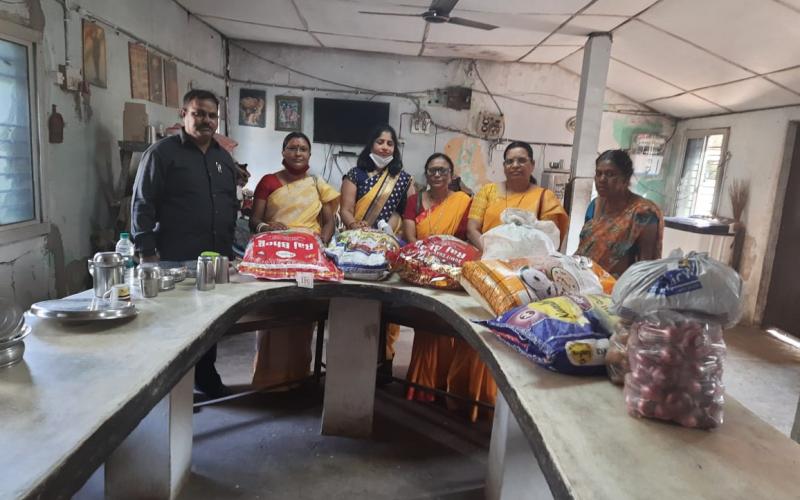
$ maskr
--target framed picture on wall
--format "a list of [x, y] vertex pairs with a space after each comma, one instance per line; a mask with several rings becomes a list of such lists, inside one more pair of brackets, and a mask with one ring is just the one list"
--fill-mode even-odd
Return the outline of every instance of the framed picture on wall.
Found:
[[265, 128], [266, 106], [266, 92], [262, 90], [250, 89], [245, 89], [240, 89], [239, 110], [239, 125]]
[[275, 131], [302, 131], [302, 98], [293, 96], [275, 96]]
[[180, 107], [178, 91], [177, 70], [177, 63], [172, 60], [165, 60], [163, 65], [164, 79], [165, 106], [172, 108], [176, 108]]
[[129, 54], [131, 97], [137, 99], [149, 100], [148, 58], [147, 49], [142, 45], [129, 42]]
[[154, 53], [150, 52], [148, 55], [148, 65], [150, 101], [159, 104], [163, 104], [164, 100], [163, 67], [163, 62], [162, 58]]
[[84, 19], [82, 25], [83, 51], [83, 70], [85, 82], [103, 88], [107, 88], [106, 42], [105, 35], [102, 27], [90, 21]]

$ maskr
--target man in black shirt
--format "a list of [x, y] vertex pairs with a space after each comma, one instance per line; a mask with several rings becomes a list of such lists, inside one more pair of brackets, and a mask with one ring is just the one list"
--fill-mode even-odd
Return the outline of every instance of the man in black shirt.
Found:
[[[195, 260], [204, 251], [213, 251], [232, 258], [232, 245], [238, 206], [236, 195], [237, 169], [232, 158], [213, 138], [218, 125], [218, 100], [213, 93], [202, 90], [192, 90], [184, 96], [183, 107], [180, 112], [183, 123], [181, 134], [165, 138], [152, 145], [142, 156], [134, 187], [131, 224], [134, 241], [142, 262], [161, 262], [162, 266], [171, 264], [180, 265], [187, 261]], [[213, 398], [229, 394], [214, 366], [216, 351], [216, 344], [196, 364], [195, 387]]]

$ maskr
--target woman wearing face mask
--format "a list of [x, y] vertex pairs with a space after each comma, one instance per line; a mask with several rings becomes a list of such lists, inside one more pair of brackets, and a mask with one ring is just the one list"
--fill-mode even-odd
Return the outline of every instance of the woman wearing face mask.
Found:
[[[276, 173], [265, 175], [259, 182], [254, 195], [255, 199], [250, 224], [254, 233], [291, 229], [302, 229], [314, 232], [326, 243], [331, 239], [334, 229], [334, 215], [339, 193], [322, 179], [308, 174], [311, 144], [309, 139], [301, 132], [292, 132], [285, 137], [282, 151], [284, 168]], [[264, 387], [302, 379], [308, 375], [311, 358], [311, 343], [314, 323], [299, 322], [292, 326], [276, 328], [266, 331], [257, 331], [257, 351], [254, 365], [253, 386]]]
[[[404, 237], [407, 241], [412, 242], [435, 235], [453, 235], [464, 240], [466, 234], [466, 225], [471, 199], [466, 193], [451, 191], [450, 185], [454, 171], [453, 163], [447, 155], [440, 153], [435, 153], [426, 160], [425, 173], [429, 189], [410, 197], [403, 216]], [[453, 354], [453, 338], [422, 330], [415, 329], [411, 358], [406, 379], [415, 384], [442, 390], [448, 390], [447, 377]], [[428, 402], [436, 400], [434, 393], [412, 387], [407, 389], [407, 399]]]
[[380, 221], [386, 222], [396, 232], [400, 229], [401, 215], [405, 209], [407, 198], [415, 193], [411, 176], [404, 171], [397, 143], [397, 136], [394, 129], [388, 125], [383, 125], [374, 130], [369, 141], [359, 156], [356, 167], [352, 168], [343, 178], [342, 187], [341, 216], [344, 224], [349, 229], [376, 227]]
[[598, 195], [589, 205], [576, 254], [589, 257], [611, 274], [617, 278], [636, 261], [659, 259], [661, 255], [664, 221], [660, 210], [654, 203], [631, 192], [629, 186], [633, 171], [632, 159], [624, 150], [607, 150], [596, 159], [595, 183]]
[[[369, 140], [360, 154], [356, 166], [346, 173], [342, 182], [341, 217], [346, 229], [377, 228], [383, 221], [396, 233], [401, 229], [401, 215], [405, 209], [408, 197], [415, 193], [412, 177], [404, 171], [395, 130], [390, 125], [383, 125], [375, 129], [371, 134]], [[399, 335], [399, 325], [389, 324], [386, 333], [386, 360], [381, 366], [380, 375], [391, 376], [392, 361], [395, 353], [394, 344]], [[387, 380], [383, 376], [379, 381]]]

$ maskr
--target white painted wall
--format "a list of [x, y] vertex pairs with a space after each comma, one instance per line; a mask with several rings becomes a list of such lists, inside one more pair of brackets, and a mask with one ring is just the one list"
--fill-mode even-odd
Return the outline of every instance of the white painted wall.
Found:
[[[716, 128], [730, 128], [728, 148], [731, 155], [725, 170], [721, 191], [720, 216], [733, 217], [727, 189], [733, 179], [741, 179], [750, 182], [750, 201], [742, 216], [747, 231], [742, 255], [741, 274], [744, 281], [744, 322], [758, 322], [759, 300], [766, 260], [773, 257], [767, 255], [767, 247], [775, 232], [773, 215], [776, 209], [775, 202], [776, 194], [786, 187], [778, 185], [789, 121], [800, 120], [800, 106], [786, 108], [686, 120], [679, 122], [673, 145], [673, 162], [676, 166], [681, 163], [677, 153], [684, 143], [686, 131]], [[679, 175], [679, 168], [672, 168], [675, 175]]]
[[[0, 230], [0, 283], [14, 283], [13, 287], [0, 284], [0, 295], [13, 297], [23, 305], [45, 298], [81, 290], [87, 274], [86, 259], [91, 252], [90, 237], [93, 230], [110, 226], [113, 215], [106, 201], [103, 187], [120, 176], [120, 164], [117, 141], [122, 139], [122, 112], [125, 101], [130, 101], [128, 37], [104, 25], [107, 45], [108, 88], [91, 87], [91, 117], [83, 106], [81, 118], [77, 114], [74, 94], [62, 91], [55, 84], [57, 66], [65, 62], [64, 24], [62, 6], [54, 0], [40, 0], [45, 22], [42, 42], [37, 53], [39, 118], [43, 139], [40, 147], [44, 221], [53, 224], [50, 234], [10, 244]], [[81, 13], [71, 12], [68, 24], [69, 57], [72, 65], [81, 67], [81, 17], [89, 14], [115, 25], [178, 57], [218, 74], [223, 72], [223, 45], [219, 34], [191, 17], [173, 2], [161, 0], [138, 0], [134, 2], [95, 0], [82, 0], [69, 5], [80, 5]], [[181, 96], [190, 84], [224, 94], [223, 80], [178, 63], [178, 85]], [[66, 123], [63, 144], [47, 144], [46, 126], [52, 103], [56, 104]], [[147, 108], [151, 123], [170, 125], [178, 120], [177, 111], [149, 102]], [[25, 24], [25, 15], [3, 16], [15, 7], [0, 3], [0, 16]]]
[[[353, 87], [389, 93], [408, 93], [419, 98], [422, 108], [430, 113], [436, 123], [459, 130], [471, 129], [479, 111], [496, 112], [496, 107], [488, 95], [477, 92], [485, 90], [469, 61], [396, 56], [337, 50], [326, 50], [259, 43], [235, 42], [231, 49], [231, 75], [235, 81], [231, 91], [230, 135], [241, 143], [236, 154], [238, 160], [248, 163], [253, 174], [249, 187], [253, 188], [262, 175], [279, 170], [281, 142], [286, 133], [274, 131], [274, 99], [276, 95], [294, 95], [303, 97], [303, 131], [311, 137], [313, 130], [313, 98], [372, 99], [390, 103], [390, 124], [396, 128], [405, 142], [403, 149], [405, 168], [420, 182], [424, 182], [423, 162], [433, 151], [443, 151], [446, 143], [454, 138], [463, 139], [463, 135], [442, 129], [430, 136], [410, 134], [408, 116], [402, 116], [403, 126], [399, 127], [402, 115], [414, 112], [416, 108], [411, 99], [355, 92]], [[496, 63], [479, 61], [478, 71], [492, 93], [514, 98], [496, 97], [506, 117], [506, 137], [531, 142], [572, 144], [572, 134], [564, 125], [575, 113], [580, 77], [554, 65]], [[628, 146], [631, 131], [657, 129], [671, 134], [673, 121], [661, 116], [636, 116], [605, 112], [601, 134], [601, 149]], [[241, 87], [267, 90], [266, 128], [239, 126], [237, 101]], [[428, 90], [450, 86], [468, 86], [474, 89], [471, 111], [456, 111], [428, 104]], [[469, 168], [465, 160], [474, 149], [486, 167], [486, 180], [502, 179], [501, 157], [503, 146], [498, 150], [491, 148], [489, 142], [467, 141], [462, 159], [456, 158], [457, 170]], [[330, 147], [320, 144], [312, 144], [311, 170], [318, 175], [325, 173], [336, 187], [340, 184], [341, 174], [325, 160]], [[568, 169], [571, 147], [535, 146], [537, 178], [547, 162], [563, 159]], [[606, 95], [607, 104], [631, 110], [645, 110], [631, 100], [610, 91]], [[354, 160], [342, 159], [339, 163], [343, 171], [354, 165]], [[469, 183], [476, 184], [477, 175], [466, 172], [464, 176]], [[361, 147], [346, 147], [348, 151], [359, 152]], [[302, 76], [299, 72], [318, 77], [328, 81]]]

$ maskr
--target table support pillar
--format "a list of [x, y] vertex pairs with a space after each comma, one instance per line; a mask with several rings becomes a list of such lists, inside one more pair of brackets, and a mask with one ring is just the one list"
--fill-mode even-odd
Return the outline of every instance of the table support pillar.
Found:
[[486, 500], [515, 500], [519, 499], [542, 500], [549, 500], [553, 498], [548, 485], [528, 442], [503, 396], [498, 392], [495, 407], [485, 493]]
[[330, 300], [328, 325], [329, 329], [329, 337], [326, 350], [326, 371], [321, 434], [352, 437], [367, 437], [371, 435], [372, 428], [377, 362], [377, 352], [379, 338], [381, 306], [379, 301], [347, 298], [334, 298]]
[[190, 471], [192, 446], [192, 416], [194, 369], [193, 367], [170, 392], [149, 413], [111, 455], [105, 465], [105, 482], [106, 498], [110, 500], [129, 499], [172, 499], [177, 496]]

